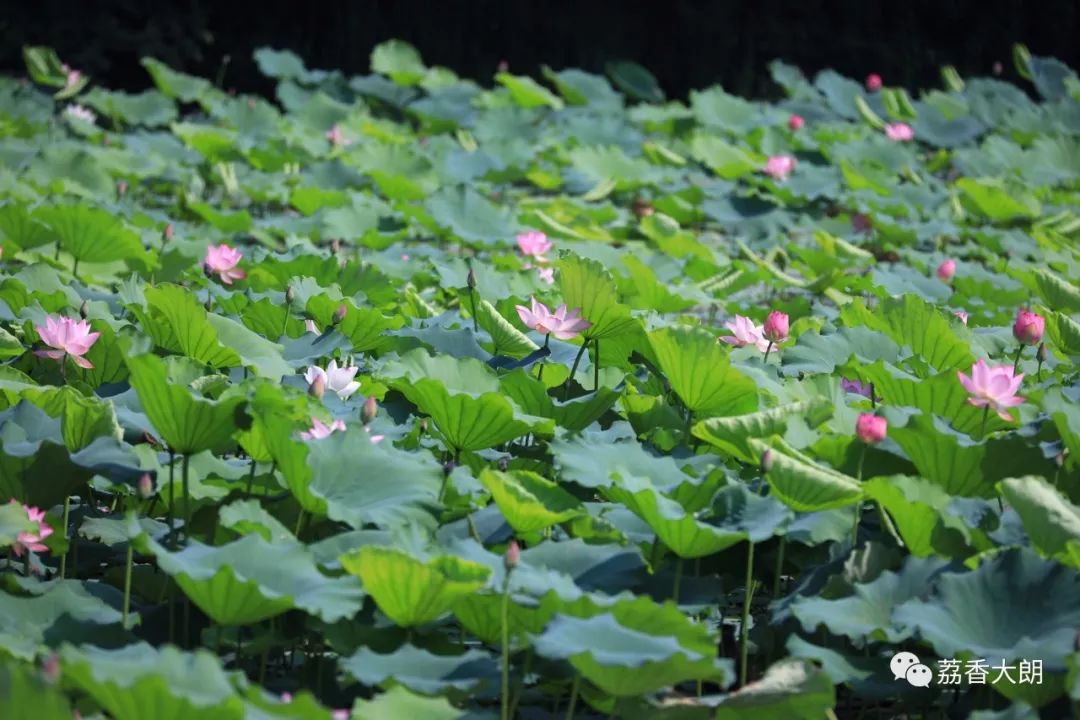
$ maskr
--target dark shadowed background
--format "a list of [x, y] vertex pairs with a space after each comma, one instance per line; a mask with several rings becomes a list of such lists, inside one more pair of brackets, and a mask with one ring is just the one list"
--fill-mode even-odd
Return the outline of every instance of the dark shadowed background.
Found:
[[917, 87], [937, 85], [940, 65], [953, 64], [964, 74], [989, 74], [996, 60], [1011, 74], [1010, 47], [1016, 41], [1027, 43], [1034, 54], [1055, 56], [1076, 68], [1080, 51], [1080, 3], [1075, 0], [887, 0], [759, 0], [752, 2], [689, 0], [360, 0], [335, 2], [192, 0], [156, 3], [145, 0], [1, 0], [0, 5], [0, 71], [23, 73], [20, 49], [25, 44], [53, 45], [64, 59], [109, 87], [138, 90], [151, 84], [138, 59], [149, 54], [187, 72], [213, 78], [221, 71], [224, 56], [230, 58], [222, 84], [241, 91], [267, 92], [272, 89], [251, 60], [252, 49], [265, 45], [297, 52], [311, 68], [339, 69], [351, 74], [367, 73], [372, 46], [391, 37], [414, 43], [428, 64], [446, 65], [463, 75], [488, 83], [500, 60], [508, 61], [510, 72], [536, 74], [541, 64], [601, 71], [607, 60], [633, 59], [651, 69], [669, 96], [682, 97], [689, 90], [720, 82], [731, 92], [762, 97], [773, 92], [766, 69], [769, 61], [780, 57], [810, 73], [829, 66], [857, 78], [875, 70], [890, 84]]

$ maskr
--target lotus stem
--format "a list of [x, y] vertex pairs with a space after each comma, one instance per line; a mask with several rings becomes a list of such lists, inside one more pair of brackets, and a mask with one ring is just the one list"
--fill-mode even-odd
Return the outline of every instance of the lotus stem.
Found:
[[515, 716], [521, 697], [524, 691], [527, 679], [531, 671], [532, 662], [534, 657], [533, 651], [527, 651], [521, 680], [517, 687], [511, 702], [509, 717], [512, 718]]
[[[63, 518], [62, 522], [63, 528], [63, 534], [65, 541], [68, 539], [69, 515], [70, 509], [70, 496], [65, 496]], [[63, 555], [61, 556], [60, 567], [60, 578], [64, 580], [66, 573], [66, 565], [69, 549], [65, 548]]]
[[122, 618], [122, 625], [126, 630], [128, 627], [128, 622], [130, 607], [131, 585], [132, 577], [133, 555], [133, 545], [129, 539], [127, 550], [125, 573]]
[[683, 559], [680, 555], [677, 560], [672, 593], [672, 599], [675, 604], [678, 605], [679, 601], [680, 588], [683, 570]]
[[782, 573], [784, 558], [786, 547], [786, 534], [781, 537], [779, 545], [774, 579], [773, 590], [772, 594], [774, 599], [778, 598], [780, 594], [780, 589], [782, 578]]
[[501, 624], [501, 720], [509, 720], [510, 714], [509, 667], [509, 611], [510, 577], [513, 568], [507, 567], [500, 612]]
[[1013, 370], [1014, 376], [1018, 369], [1019, 363], [1024, 349], [1024, 345], [1020, 344], [1014, 359]]
[[979, 439], [984, 441], [985, 437], [985, 432], [989, 409], [989, 405], [985, 405], [984, 408], [981, 421]]
[[299, 512], [294, 530], [294, 534], [299, 541], [301, 530], [302, 530], [305, 518], [305, 511], [303, 507], [301, 507]]
[[478, 333], [478, 319], [476, 307], [475, 289], [469, 287], [469, 294], [472, 313], [472, 321], [474, 333]]
[[257, 465], [256, 461], [252, 458], [250, 471], [249, 473], [246, 491], [246, 496], [251, 498], [253, 490], [253, 483]]
[[774, 343], [771, 341], [768, 342], [767, 348], [765, 352], [763, 363], [767, 364], [768, 358]]
[[575, 712], [580, 683], [580, 675], [576, 674], [572, 683], [568, 708], [565, 716], [566, 720], [573, 720]]
[[175, 550], [178, 544], [175, 529], [175, 504], [176, 500], [175, 485], [175, 454], [170, 450], [169, 455], [169, 499], [167, 511], [167, 521], [172, 549]]
[[78, 273], [79, 259], [75, 258], [74, 260], [72, 273], [74, 278], [77, 280], [78, 278]]
[[184, 536], [185, 542], [190, 540], [190, 530], [191, 514], [189, 484], [189, 466], [190, 454], [184, 453], [182, 461], [182, 486], [184, 506]]
[[889, 515], [882, 504], [878, 502], [877, 506], [882, 520], [882, 524], [889, 533], [896, 541], [900, 547], [905, 547], [903, 540]]
[[748, 648], [749, 638], [748, 626], [753, 589], [752, 585], [753, 579], [754, 543], [750, 541], [748, 549], [743, 608], [742, 612], [740, 630], [740, 687], [746, 687], [748, 674]]
[[[542, 359], [539, 366], [537, 378], [538, 380], [542, 380], [543, 373], [546, 362], [546, 360]], [[550, 337], [550, 333], [545, 335], [545, 342], [543, 346], [545, 350], [549, 349]]]
[[597, 338], [593, 340], [594, 349], [596, 354], [596, 358], [594, 364], [594, 386], [593, 391], [594, 393], [598, 391], [599, 383], [599, 364], [600, 360], [599, 339]]
[[568, 398], [570, 385], [575, 375], [581, 360], [588, 347], [588, 341], [584, 341], [574, 359], [569, 376], [564, 386], [562, 399], [564, 403]]

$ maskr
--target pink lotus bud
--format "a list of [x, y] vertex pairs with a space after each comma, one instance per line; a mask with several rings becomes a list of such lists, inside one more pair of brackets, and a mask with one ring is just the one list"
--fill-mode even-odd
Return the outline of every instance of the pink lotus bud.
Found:
[[788, 125], [791, 131], [797, 131], [804, 127], [805, 123], [804, 119], [801, 115], [794, 114], [789, 118]]
[[773, 455], [771, 449], [766, 449], [762, 454], [760, 463], [762, 474], [767, 474], [771, 469], [773, 465]]
[[955, 274], [956, 268], [956, 261], [950, 258], [942, 262], [938, 267], [936, 271], [937, 277], [944, 282], [949, 282]]
[[520, 562], [520, 546], [516, 540], [511, 540], [511, 541], [507, 548], [504, 558], [505, 567], [509, 570], [517, 566]]
[[883, 417], [877, 416], [871, 413], [863, 413], [859, 415], [856, 424], [856, 435], [862, 442], [872, 445], [879, 443], [885, 439], [887, 432], [887, 420]]
[[332, 324], [336, 326], [342, 322], [346, 316], [347, 312], [347, 307], [345, 304], [341, 304], [334, 312], [332, 320]]
[[59, 655], [52, 653], [44, 658], [41, 670], [44, 681], [50, 685], [54, 685], [59, 681], [61, 669]]
[[330, 246], [333, 254], [338, 254], [341, 250], [342, 246], [342, 242], [340, 238], [335, 238], [331, 240]]
[[86, 320], [88, 316], [89, 307], [88, 300], [84, 300], [81, 304], [79, 310], [80, 317], [84, 320]]
[[851, 218], [852, 227], [854, 231], [863, 233], [873, 231], [873, 222], [871, 217], [865, 214], [859, 213], [855, 213]]
[[309, 385], [308, 394], [321, 400], [324, 395], [326, 387], [326, 381], [323, 375], [316, 375]]
[[1045, 328], [1045, 320], [1042, 316], [1025, 309], [1021, 309], [1018, 314], [1014, 323], [1013, 330], [1014, 337], [1021, 343], [1027, 345], [1034, 345], [1039, 343], [1043, 336]]
[[764, 337], [768, 340], [774, 343], [778, 343], [782, 342], [788, 338], [789, 326], [789, 316], [785, 313], [777, 311], [771, 311], [764, 324], [763, 331]]
[[123, 180], [119, 180], [116, 185], [118, 194], [121, 196], [125, 195], [128, 188], [128, 183]]
[[143, 499], [148, 499], [154, 495], [154, 486], [152, 478], [149, 473], [144, 473], [139, 479], [137, 488], [139, 496]]
[[1040, 343], [1037, 352], [1037, 358], [1040, 363], [1044, 363], [1048, 361], [1049, 355], [1045, 343]]
[[294, 302], [295, 298], [295, 291], [292, 286], [288, 286], [286, 290], [285, 295], [286, 302], [290, 305]]
[[375, 396], [368, 396], [365, 400], [361, 412], [361, 417], [363, 425], [367, 425], [375, 419], [377, 412], [377, 402]]
[[995, 61], [992, 66], [992, 71], [995, 76], [1000, 76], [1003, 71], [1003, 64], [999, 61]]
[[174, 228], [171, 223], [167, 223], [164, 228], [162, 233], [163, 243], [171, 240], [174, 236]]
[[504, 59], [499, 61], [496, 68], [498, 73], [504, 73], [508, 71], [509, 65], [507, 60]]
[[872, 73], [867, 76], [865, 83], [866, 89], [871, 92], [877, 92], [882, 88], [883, 84], [882, 78], [877, 73]]
[[281, 701], [284, 703], [291, 703], [293, 698], [292, 694], [288, 692], [281, 693]]
[[476, 276], [474, 270], [470, 267], [466, 277], [467, 285], [471, 290], [475, 290], [477, 286], [477, 281]]
[[964, 325], [968, 325], [969, 314], [965, 311], [959, 310], [953, 312], [954, 316], [958, 318]]

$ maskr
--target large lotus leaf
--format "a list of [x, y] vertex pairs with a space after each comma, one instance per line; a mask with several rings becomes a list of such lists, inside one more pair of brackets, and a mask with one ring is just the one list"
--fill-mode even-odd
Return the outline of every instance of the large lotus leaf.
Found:
[[513, 75], [507, 72], [496, 73], [495, 79], [509, 91], [511, 97], [516, 104], [525, 108], [548, 107], [555, 110], [561, 110], [564, 106], [562, 100], [546, 88], [530, 77]]
[[479, 326], [489, 334], [494, 345], [492, 355], [503, 355], [516, 358], [521, 358], [539, 349], [537, 344], [505, 318], [486, 300], [480, 299], [477, 304], [477, 318]]
[[1080, 312], [1080, 289], [1074, 284], [1054, 273], [1042, 268], [1035, 268], [1034, 276], [1039, 293], [1047, 303], [1051, 307], [1058, 311], [1067, 312]]
[[329, 578], [319, 572], [311, 555], [299, 544], [269, 543], [256, 533], [220, 547], [208, 546], [193, 540], [181, 551], [171, 554], [154, 541], [146, 538], [144, 547], [156, 556], [159, 566], [174, 579], [188, 597], [218, 624], [237, 625], [256, 622], [297, 607], [327, 622], [334, 622], [355, 614], [362, 607], [363, 593], [355, 580], [347, 577]]
[[17, 252], [21, 249], [31, 249], [50, 242], [50, 228], [39, 221], [28, 211], [24, 205], [14, 202], [8, 202], [0, 207], [0, 237], [7, 253]]
[[1002, 493], [1009, 505], [1021, 518], [1032, 544], [1039, 552], [1064, 564], [1080, 569], [1080, 507], [1072, 503], [1042, 478], [1031, 476], [1004, 480], [1001, 484]]
[[177, 113], [175, 103], [162, 93], [154, 90], [148, 90], [135, 94], [118, 91], [112, 91], [95, 88], [80, 98], [83, 103], [111, 119], [118, 120], [128, 125], [158, 126], [167, 124], [176, 119]]
[[813, 512], [843, 507], [858, 502], [862, 496], [862, 487], [856, 479], [832, 469], [820, 465], [776, 439], [771, 443], [751, 437], [749, 446], [759, 460], [764, 452], [769, 450], [771, 464], [766, 475], [772, 492], [787, 505], [798, 512]]
[[906, 294], [898, 298], [885, 298], [873, 312], [860, 303], [850, 303], [842, 309], [841, 315], [849, 325], [863, 325], [870, 329], [883, 332], [901, 346], [909, 348], [939, 371], [962, 369], [967, 370], [975, 361], [967, 343], [956, 335], [950, 321], [945, 313], [914, 295]]
[[341, 564], [346, 571], [360, 578], [367, 593], [374, 599], [380, 610], [396, 624], [406, 627], [421, 625], [433, 621], [450, 610], [457, 601], [481, 589], [488, 581], [491, 571], [489, 567], [451, 555], [441, 555], [425, 561], [393, 548], [368, 545], [341, 557]]
[[59, 652], [65, 680], [90, 696], [116, 720], [240, 720], [246, 716], [243, 702], [236, 693], [230, 678], [215, 655], [203, 649], [189, 654], [169, 644], [157, 650], [144, 642], [113, 650], [65, 645]]
[[426, 209], [439, 225], [447, 228], [457, 236], [468, 242], [497, 245], [510, 243], [518, 227], [508, 211], [492, 203], [470, 187], [446, 187], [431, 196], [426, 202]]
[[699, 558], [714, 554], [745, 540], [747, 536], [744, 531], [723, 529], [699, 520], [692, 514], [687, 513], [679, 503], [659, 493], [645, 481], [638, 478], [624, 478], [621, 482], [605, 488], [604, 492], [612, 501], [620, 503], [647, 522], [665, 546], [681, 558]]
[[377, 686], [390, 681], [420, 693], [435, 695], [450, 689], [461, 691], [470, 691], [485, 683], [493, 685], [497, 682], [498, 666], [488, 653], [473, 649], [457, 655], [437, 655], [407, 643], [390, 654], [382, 654], [363, 647], [351, 656], [339, 660], [339, 666], [348, 674], [367, 686]]
[[999, 223], [1036, 218], [1041, 214], [1041, 206], [1037, 198], [1020, 189], [1008, 189], [999, 181], [970, 178], [961, 178], [956, 181], [956, 186], [960, 191], [960, 200], [966, 209], [986, 219]]
[[711, 418], [695, 424], [692, 429], [693, 434], [743, 462], [752, 463], [756, 462], [756, 455], [748, 445], [748, 438], [765, 438], [775, 435], [784, 435], [789, 419], [807, 416], [819, 416], [824, 411], [831, 412], [831, 405], [825, 397], [815, 397], [810, 400], [787, 404], [750, 414]]
[[0, 663], [0, 717], [15, 719], [21, 717], [32, 708], [32, 715], [35, 720], [70, 720], [73, 716], [68, 700], [59, 692], [58, 688], [48, 685], [38, 672], [28, 666], [6, 660]]
[[679, 637], [664, 632], [665, 628], [650, 627], [643, 622], [644, 616], [617, 617], [611, 612], [586, 618], [558, 615], [534, 641], [536, 652], [545, 657], [568, 660], [584, 677], [604, 691], [615, 696], [634, 696], [652, 692], [683, 681], [699, 679], [724, 683], [731, 674], [732, 662], [717, 660], [713, 649], [703, 652], [684, 646]]
[[1043, 400], [1044, 409], [1051, 417], [1068, 451], [1064, 459], [1067, 467], [1077, 467], [1080, 463], [1080, 408], [1076, 402], [1070, 400], [1060, 388], [1056, 388], [1046, 393]]
[[683, 403], [698, 417], [738, 415], [757, 410], [757, 387], [751, 379], [732, 367], [727, 353], [709, 332], [687, 326], [675, 326], [662, 328], [649, 333], [649, 340], [660, 368]]
[[518, 533], [531, 533], [563, 522], [586, 512], [578, 500], [555, 483], [534, 472], [523, 470], [503, 472], [485, 468], [477, 478], [491, 494], [492, 498], [511, 527]]
[[965, 557], [972, 553], [972, 546], [979, 551], [989, 549], [991, 543], [980, 530], [969, 526], [963, 517], [949, 512], [952, 497], [939, 486], [919, 477], [894, 475], [886, 477], [875, 477], [864, 484], [866, 497], [878, 503], [889, 515], [909, 552], [916, 557], [928, 557], [936, 553], [948, 557]]
[[605, 71], [619, 89], [624, 93], [634, 99], [655, 103], [664, 101], [665, 96], [656, 79], [648, 70], [635, 62], [624, 60], [610, 62], [605, 65]]
[[906, 423], [897, 415], [890, 413], [889, 437], [902, 448], [923, 477], [939, 485], [947, 492], [955, 496], [990, 497], [994, 495], [996, 482], [1007, 477], [1020, 475], [1038, 466], [1050, 467], [1040, 452], [1015, 435], [992, 438], [984, 443], [975, 442], [949, 429], [943, 420], [926, 415], [915, 415], [908, 417]]
[[631, 190], [656, 178], [657, 173], [655, 167], [644, 159], [628, 157], [618, 146], [609, 145], [600, 147], [596, 146], [578, 146], [569, 153], [569, 159], [574, 169], [595, 186], [612, 188], [620, 191]]
[[794, 345], [785, 349], [782, 355], [782, 372], [788, 376], [804, 373], [832, 373], [836, 367], [846, 364], [853, 356], [861, 362], [867, 363], [879, 360], [894, 362], [900, 357], [900, 347], [886, 334], [873, 331], [861, 326], [843, 328], [833, 333], [803, 332]]
[[158, 346], [178, 350], [196, 361], [214, 368], [224, 368], [241, 365], [241, 359], [235, 350], [222, 344], [208, 318], [209, 314], [193, 293], [178, 285], [164, 284], [147, 288], [143, 292], [150, 312], [146, 313], [135, 307], [131, 308], [150, 331]]
[[472, 715], [465, 711], [457, 709], [446, 698], [432, 698], [414, 694], [404, 687], [397, 686], [369, 700], [359, 701], [354, 707], [354, 716], [366, 720], [399, 720], [404, 717], [413, 720], [461, 720]]
[[734, 693], [720, 697], [715, 701], [711, 698], [704, 698], [703, 703], [716, 708], [713, 720], [814, 720], [828, 716], [836, 702], [833, 682], [826, 673], [811, 663], [795, 659], [789, 659], [778, 662], [767, 669], [762, 679], [747, 685]]
[[943, 572], [934, 582], [929, 597], [923, 592], [895, 608], [892, 619], [899, 625], [918, 632], [923, 640], [931, 644], [940, 657], [954, 657], [966, 652], [976, 657], [1012, 660], [1037, 658], [1042, 660], [1048, 672], [1065, 670], [1065, 658], [1074, 651], [1076, 629], [1080, 624], [1080, 578], [1075, 571], [1052, 561], [1044, 560], [1028, 549], [1009, 549], [987, 559], [974, 571]]
[[371, 71], [389, 76], [394, 82], [400, 85], [415, 85], [421, 81], [428, 71], [415, 47], [406, 42], [394, 39], [379, 44], [371, 51]]
[[239, 500], [221, 508], [219, 515], [219, 521], [222, 527], [230, 528], [241, 535], [257, 534], [270, 543], [280, 542], [288, 544], [297, 541], [292, 532], [276, 518], [264, 509], [257, 500]]
[[198, 101], [214, 92], [213, 85], [207, 80], [173, 70], [163, 63], [155, 59], [147, 57], [142, 59], [141, 63], [148, 71], [158, 89], [167, 96], [186, 102]]
[[[982, 422], [983, 410], [968, 403], [968, 393], [958, 381], [956, 371], [948, 371], [925, 378], [918, 378], [879, 361], [871, 365], [863, 365], [858, 368], [858, 373], [864, 381], [873, 383], [874, 394], [890, 405], [912, 407], [930, 415], [936, 415], [947, 419], [954, 429], [973, 437], [978, 435]], [[987, 418], [986, 433], [1009, 427], [1007, 423], [993, 413]]]
[[530, 415], [553, 418], [559, 426], [573, 432], [581, 431], [597, 420], [613, 406], [620, 394], [611, 388], [603, 386], [593, 393], [564, 402], [552, 398], [548, 393], [545, 385], [521, 369], [516, 369], [501, 378], [501, 387], [515, 404]]
[[5, 547], [9, 546], [15, 542], [19, 534], [23, 532], [29, 532], [36, 529], [37, 525], [29, 520], [25, 509], [17, 502], [8, 502], [0, 506], [0, 546]]
[[947, 565], [944, 560], [932, 558], [925, 559], [909, 557], [900, 572], [884, 571], [872, 582], [854, 584], [851, 595], [834, 599], [823, 596], [799, 597], [791, 606], [791, 611], [808, 633], [823, 625], [834, 635], [848, 637], [859, 646], [875, 641], [901, 642], [911, 636], [912, 629], [894, 622], [893, 612], [900, 604], [924, 594], [928, 585]]
[[582, 317], [592, 325], [581, 334], [587, 341], [615, 336], [630, 332], [638, 326], [640, 322], [631, 316], [629, 307], [618, 302], [617, 285], [609, 272], [597, 261], [570, 253], [562, 253], [558, 262], [558, 283], [564, 302], [570, 310], [578, 309]]
[[125, 227], [120, 219], [103, 210], [85, 205], [56, 205], [41, 208], [33, 213], [36, 219], [49, 226], [63, 249], [80, 261], [98, 263], [139, 258], [146, 254], [138, 235]]
[[293, 427], [291, 422], [273, 418], [266, 420], [272, 428], [270, 441], [273, 454], [290, 490], [305, 509], [359, 529], [370, 523], [382, 526], [412, 524], [431, 527], [435, 522], [432, 512], [436, 506], [443, 476], [440, 467], [429, 454], [403, 451], [394, 447], [387, 441], [372, 444], [370, 434], [354, 423], [345, 433], [337, 432], [326, 438], [305, 443], [292, 439]]
[[87, 632], [73, 625], [119, 626], [122, 620], [121, 613], [101, 598], [101, 583], [94, 581], [59, 580], [49, 583], [39, 583], [35, 580], [28, 580], [24, 589], [29, 592], [29, 596], [18, 596], [5, 592], [0, 594], [0, 646], [6, 654], [25, 660], [33, 660], [43, 646], [57, 644], [66, 637]]
[[694, 483], [695, 479], [682, 471], [679, 464], [669, 455], [652, 455], [637, 441], [607, 442], [579, 438], [575, 439], [558, 439], [550, 443], [550, 448], [561, 476], [587, 488], [606, 488], [615, 483], [631, 478], [647, 479], [655, 488], [664, 493], [673, 494], [681, 485]]
[[157, 356], [146, 354], [128, 357], [127, 362], [131, 377], [131, 385], [136, 391], [143, 409], [159, 436], [177, 453], [190, 455], [204, 450], [221, 451], [233, 445], [232, 434], [237, 425], [238, 415], [242, 415], [243, 398], [233, 395], [215, 400], [209, 400], [197, 397], [186, 387], [168, 382], [164, 363]]
[[720, 177], [726, 180], [734, 180], [757, 171], [760, 165], [748, 152], [725, 141], [718, 137], [701, 133], [694, 135], [691, 145], [691, 149], [694, 158], [705, 165]]
[[387, 342], [385, 331], [401, 327], [402, 323], [400, 318], [388, 317], [372, 307], [358, 307], [348, 300], [334, 300], [326, 295], [315, 295], [308, 300], [306, 308], [321, 329], [331, 326], [333, 314], [344, 304], [346, 311], [344, 319], [335, 326], [336, 330], [350, 340], [353, 352], [371, 352], [381, 349]]

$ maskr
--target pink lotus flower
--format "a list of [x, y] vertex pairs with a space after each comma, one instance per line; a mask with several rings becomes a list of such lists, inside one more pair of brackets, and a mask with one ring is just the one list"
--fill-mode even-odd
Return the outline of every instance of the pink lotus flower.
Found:
[[243, 256], [241, 252], [224, 243], [217, 246], [209, 246], [203, 264], [204, 270], [208, 275], [217, 274], [222, 282], [227, 285], [231, 285], [233, 280], [238, 280], [246, 278], [246, 273], [236, 267]]
[[523, 255], [535, 257], [539, 259], [543, 259], [545, 253], [549, 252], [552, 248], [553, 244], [547, 237], [545, 233], [538, 231], [531, 231], [517, 235], [516, 241], [520, 250]]
[[[26, 551], [40, 552], [47, 551], [48, 547], [41, 542], [53, 533], [53, 529], [44, 522], [45, 512], [34, 507], [24, 505], [29, 521], [38, 525], [36, 531], [23, 531], [18, 533], [16, 541], [12, 547], [16, 555], [21, 557]], [[15, 500], [11, 500], [11, 504], [17, 504]]]
[[759, 327], [750, 319], [736, 314], [734, 322], [729, 323], [725, 326], [732, 331], [733, 336], [723, 336], [719, 338], [722, 342], [739, 347], [754, 345], [762, 352], [768, 352], [770, 342], [764, 336], [763, 328]]
[[1037, 345], [1042, 339], [1045, 328], [1045, 320], [1042, 316], [1025, 309], [1021, 309], [1018, 314], [1014, 323], [1013, 330], [1014, 337], [1022, 344], [1031, 345]]
[[789, 328], [789, 316], [785, 313], [777, 311], [771, 311], [767, 317], [763, 327], [763, 335], [765, 339], [775, 344], [783, 342], [788, 338]]
[[580, 317], [580, 310], [576, 309], [568, 312], [565, 304], [560, 305], [554, 313], [545, 305], [531, 297], [531, 309], [517, 304], [516, 309], [523, 324], [532, 329], [545, 334], [553, 334], [556, 338], [568, 341], [592, 326], [590, 322]]
[[312, 417], [312, 427], [307, 431], [300, 432], [303, 440], [324, 439], [336, 431], [345, 431], [346, 427], [345, 423], [339, 419], [333, 421], [328, 425], [317, 418]]
[[959, 310], [953, 312], [954, 316], [958, 318], [964, 325], [968, 325], [969, 314], [965, 311]]
[[537, 273], [541, 281], [547, 284], [554, 284], [554, 268], [547, 267], [547, 268], [542, 267], [537, 269]]
[[789, 118], [788, 125], [791, 131], [797, 131], [804, 127], [805, 123], [804, 119], [801, 115], [794, 114]]
[[342, 146], [348, 144], [340, 127], [338, 124], [334, 124], [325, 134], [325, 136], [332, 145], [336, 147]]
[[883, 85], [882, 78], [877, 73], [870, 73], [865, 80], [865, 86], [868, 91], [875, 92], [881, 89]]
[[63, 363], [66, 357], [70, 357], [81, 368], [92, 369], [93, 365], [84, 356], [100, 336], [99, 332], [91, 332], [89, 323], [84, 320], [77, 321], [68, 317], [48, 315], [44, 327], [36, 325], [35, 329], [43, 342], [53, 349], [35, 351], [36, 355], [57, 360]]
[[949, 282], [954, 276], [956, 269], [956, 261], [950, 258], [941, 263], [936, 270], [937, 277], [944, 282]]
[[972, 368], [970, 377], [957, 370], [958, 379], [969, 394], [968, 403], [977, 407], [988, 407], [996, 412], [1003, 419], [1009, 422], [1013, 419], [1007, 409], [1024, 403], [1024, 398], [1017, 396], [1016, 392], [1020, 387], [1024, 374], [1015, 374], [1012, 366], [1008, 365], [988, 366], [985, 360], [979, 359]]
[[305, 328], [306, 332], [315, 334], [319, 334], [319, 329], [316, 323], [312, 319], [308, 318], [309, 319], [305, 319]]
[[341, 400], [346, 400], [360, 388], [360, 383], [353, 380], [359, 368], [355, 367], [338, 366], [336, 360], [331, 360], [325, 370], [316, 365], [309, 366], [304, 376], [309, 385], [314, 384], [317, 379], [322, 381], [324, 387], [336, 393]]
[[795, 168], [796, 164], [796, 160], [793, 156], [787, 155], [770, 156], [763, 169], [766, 174], [778, 180], [785, 180]]
[[855, 232], [864, 233], [869, 232], [873, 230], [873, 221], [871, 217], [865, 214], [859, 213], [852, 214], [851, 221], [852, 227]]
[[887, 432], [887, 420], [883, 417], [877, 416], [871, 413], [863, 413], [859, 415], [856, 424], [856, 435], [863, 442], [871, 445], [879, 443], [885, 439]]
[[92, 124], [96, 123], [96, 114], [87, 108], [78, 104], [73, 103], [67, 106], [64, 111], [64, 115], [70, 120], [77, 120]]
[[912, 127], [905, 123], [891, 123], [885, 125], [884, 130], [886, 135], [889, 140], [901, 142], [911, 141], [914, 137], [914, 132]]

